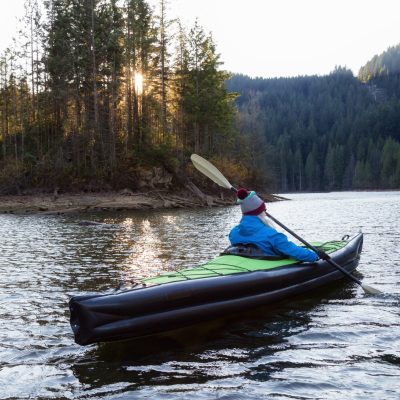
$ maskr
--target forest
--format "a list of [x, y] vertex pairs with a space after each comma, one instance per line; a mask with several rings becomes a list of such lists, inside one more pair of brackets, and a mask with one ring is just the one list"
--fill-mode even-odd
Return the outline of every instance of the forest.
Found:
[[0, 194], [25, 193], [30, 190], [97, 191], [101, 190], [138, 189], [141, 171], [159, 166], [173, 175], [177, 183], [191, 173], [189, 155], [194, 152], [211, 159], [233, 182], [277, 192], [400, 188], [400, 45], [388, 48], [384, 53], [375, 56], [362, 67], [357, 77], [345, 67], [336, 67], [329, 75], [286, 78], [255, 78], [226, 72], [211, 34], [206, 34], [197, 20], [192, 27], [184, 27], [180, 21], [169, 17], [167, 0], [160, 0], [154, 9], [145, 0], [26, 0], [18, 36], [0, 56]]
[[400, 45], [390, 48], [382, 54], [374, 57], [361, 68], [358, 77], [354, 77], [352, 71], [338, 66], [327, 76], [313, 76], [267, 79], [235, 75], [227, 83], [227, 88], [240, 94], [236, 101], [239, 109], [237, 127], [241, 134], [250, 136], [252, 145], [251, 158], [261, 171], [266, 171], [265, 177], [270, 186], [279, 192], [298, 191], [319, 191], [365, 189], [391, 189], [400, 188]]
[[136, 190], [138, 170], [160, 165], [178, 176], [181, 168], [186, 165], [191, 153], [222, 155], [219, 144], [224, 143], [224, 150], [228, 152], [229, 143], [233, 143], [234, 95], [227, 92], [225, 85], [228, 74], [219, 68], [221, 64], [211, 34], [206, 34], [197, 21], [192, 28], [183, 27], [180, 22], [169, 18], [167, 0], [160, 0], [155, 10], [145, 0], [25, 0], [25, 15], [20, 22], [20, 33], [11, 46], [2, 53], [0, 61], [0, 189], [1, 193], [22, 192], [29, 188], [71, 190], [109, 190], [127, 187]]

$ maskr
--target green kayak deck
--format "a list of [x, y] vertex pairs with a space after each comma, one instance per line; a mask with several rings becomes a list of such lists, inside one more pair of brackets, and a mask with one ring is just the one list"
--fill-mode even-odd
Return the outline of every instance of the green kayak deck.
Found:
[[[275, 260], [267, 260], [251, 258], [233, 255], [222, 255], [204, 264], [199, 266], [161, 274], [155, 277], [147, 278], [141, 282], [147, 286], [157, 285], [175, 282], [214, 277], [223, 276], [246, 272], [251, 272], [263, 270], [268, 270], [280, 267], [299, 263], [300, 261], [290, 258]], [[312, 244], [329, 254], [334, 252], [344, 247], [349, 242], [345, 240], [339, 241], [332, 241], [324, 243], [318, 242], [313, 242]]]

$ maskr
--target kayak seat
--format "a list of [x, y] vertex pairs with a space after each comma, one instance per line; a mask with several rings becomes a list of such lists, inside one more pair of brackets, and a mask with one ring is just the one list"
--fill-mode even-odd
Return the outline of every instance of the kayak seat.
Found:
[[231, 245], [223, 251], [220, 255], [234, 255], [238, 256], [251, 258], [263, 260], [270, 260], [272, 261], [288, 259], [290, 257], [277, 255], [276, 256], [266, 255], [259, 247], [254, 244], [239, 244]]

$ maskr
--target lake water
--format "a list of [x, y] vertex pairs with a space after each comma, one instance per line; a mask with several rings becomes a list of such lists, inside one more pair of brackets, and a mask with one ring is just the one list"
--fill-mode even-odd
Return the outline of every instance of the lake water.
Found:
[[[236, 207], [209, 209], [61, 216], [34, 216], [0, 215], [0, 399], [236, 399], [400, 399], [400, 192], [343, 193], [285, 195], [293, 200], [268, 204], [268, 212], [309, 241], [326, 241], [357, 233], [361, 229], [365, 234], [363, 251], [357, 275], [364, 282], [383, 291], [384, 295], [368, 296], [355, 284], [346, 280], [304, 296], [258, 310], [230, 321], [218, 321], [181, 333], [175, 337], [149, 341], [112, 343], [83, 347], [75, 344], [69, 322], [68, 299], [75, 294], [111, 291], [122, 281], [129, 282], [164, 271], [199, 264], [214, 257], [227, 246], [227, 233], [240, 220], [240, 209]], [[82, 226], [77, 224], [82, 218], [109, 223], [101, 226]]]

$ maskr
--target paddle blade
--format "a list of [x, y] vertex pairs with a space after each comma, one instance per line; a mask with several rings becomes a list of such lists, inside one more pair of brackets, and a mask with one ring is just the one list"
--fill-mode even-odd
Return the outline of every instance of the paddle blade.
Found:
[[231, 190], [234, 189], [227, 179], [226, 179], [218, 169], [208, 161], [200, 156], [196, 154], [191, 154], [191, 160], [196, 169], [198, 170], [220, 186]]
[[379, 290], [372, 287], [368, 285], [364, 284], [361, 285], [361, 286], [365, 292], [365, 293], [370, 294], [383, 294], [383, 292], [379, 291]]

